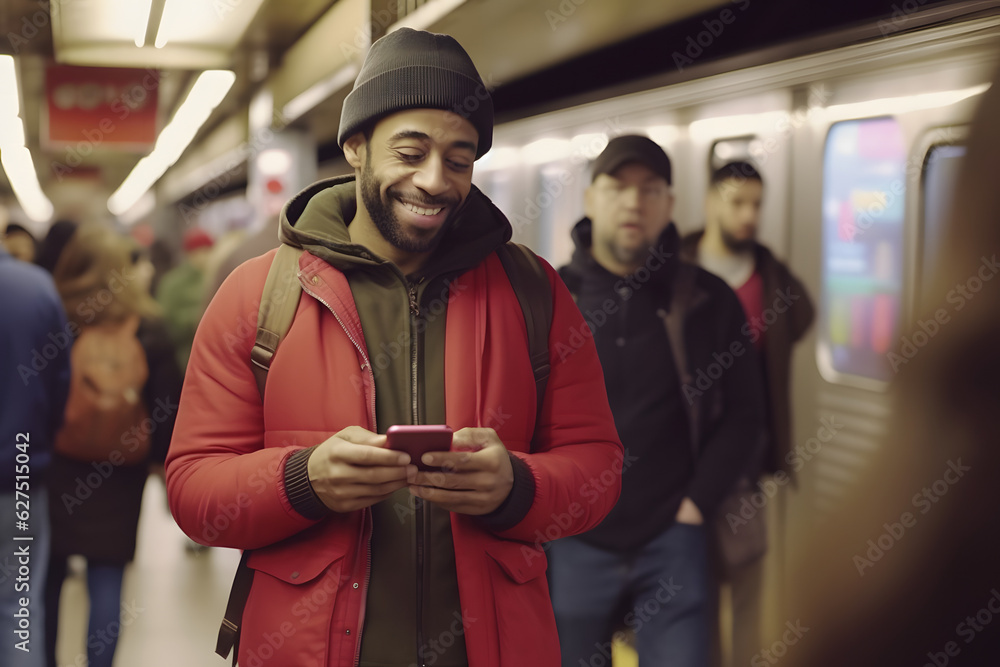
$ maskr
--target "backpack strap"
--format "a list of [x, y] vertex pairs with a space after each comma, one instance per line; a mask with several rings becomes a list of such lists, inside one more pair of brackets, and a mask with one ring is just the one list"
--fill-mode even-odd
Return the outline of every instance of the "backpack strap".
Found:
[[497, 253], [521, 306], [528, 334], [529, 354], [535, 379], [537, 400], [536, 415], [541, 411], [550, 370], [548, 339], [553, 315], [553, 306], [551, 292], [551, 284], [541, 263], [537, 256], [523, 245], [512, 243], [508, 243], [498, 249]]
[[248, 560], [252, 550], [245, 550], [238, 566], [217, 640], [216, 653], [225, 659], [233, 650], [233, 667], [237, 665], [239, 638], [243, 612], [251, 589], [254, 573], [248, 566]]
[[[658, 311], [665, 324], [674, 362], [678, 375], [682, 392], [685, 387], [693, 385], [693, 379], [688, 363], [684, 337], [684, 322], [690, 304], [697, 272], [696, 267], [684, 261], [678, 261], [677, 272], [672, 286], [669, 312]], [[697, 460], [699, 436], [698, 407], [697, 402], [688, 402], [689, 431], [692, 451]]]
[[256, 338], [251, 354], [251, 366], [262, 402], [266, 383], [267, 373], [279, 344], [289, 330], [301, 296], [302, 289], [297, 279], [298, 260], [304, 250], [283, 243], [277, 251], [266, 278], [258, 314]]
[[[270, 267], [265, 283], [258, 312], [256, 339], [251, 354], [251, 366], [262, 402], [264, 395], [268, 371], [279, 344], [290, 329], [302, 292], [301, 286], [297, 280], [299, 259], [303, 250], [283, 243], [279, 248]], [[216, 653], [224, 658], [233, 650], [233, 665], [236, 666], [243, 611], [251, 589], [254, 573], [247, 563], [252, 550], [244, 550], [235, 575], [224, 617], [218, 635]]]

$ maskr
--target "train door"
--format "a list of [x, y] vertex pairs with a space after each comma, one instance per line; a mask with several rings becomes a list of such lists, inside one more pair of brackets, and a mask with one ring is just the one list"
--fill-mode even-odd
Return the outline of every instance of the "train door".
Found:
[[[818, 110], [796, 138], [790, 184], [794, 227], [791, 242], [791, 270], [802, 278], [816, 301], [817, 319], [808, 339], [797, 347], [793, 361], [793, 468], [798, 478], [797, 494], [789, 505], [789, 549], [794, 549], [800, 533], [815, 526], [847, 496], [865, 472], [890, 426], [891, 384], [908, 344], [915, 299], [920, 289], [919, 269], [933, 261], [934, 236], [943, 224], [941, 212], [958, 155], [958, 148], [942, 149], [926, 177], [924, 171], [930, 138], [939, 129], [967, 121], [988, 72], [974, 68], [924, 66], [920, 73], [891, 71], [830, 82], [830, 103]], [[921, 226], [921, 210], [932, 211]], [[930, 209], [921, 201], [920, 192], [931, 201]]]

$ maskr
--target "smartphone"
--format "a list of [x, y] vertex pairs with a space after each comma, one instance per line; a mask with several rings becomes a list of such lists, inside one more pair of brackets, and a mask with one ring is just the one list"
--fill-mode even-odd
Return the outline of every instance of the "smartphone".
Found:
[[398, 451], [404, 452], [410, 455], [411, 461], [421, 471], [438, 471], [442, 468], [424, 465], [421, 461], [421, 457], [425, 452], [444, 451], [449, 451], [451, 447], [453, 432], [448, 425], [395, 425], [389, 427], [386, 433], [389, 448]]

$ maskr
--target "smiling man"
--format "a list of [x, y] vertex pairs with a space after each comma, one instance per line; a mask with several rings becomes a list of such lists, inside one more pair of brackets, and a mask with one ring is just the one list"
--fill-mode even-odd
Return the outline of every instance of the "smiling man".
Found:
[[[265, 281], [276, 252], [246, 262], [223, 284], [204, 316], [196, 337], [167, 467], [171, 507], [181, 527], [197, 542], [254, 550], [248, 560], [254, 578], [240, 623], [239, 663], [290, 666], [436, 667], [554, 665], [559, 661], [558, 639], [545, 578], [546, 557], [537, 536], [572, 535], [597, 525], [614, 504], [620, 491], [622, 452], [607, 401], [599, 361], [591, 341], [565, 359], [556, 353], [585, 324], [553, 268], [538, 260], [552, 306], [548, 385], [539, 403], [522, 310], [497, 252], [511, 238], [511, 224], [472, 183], [473, 162], [488, 151], [492, 142], [493, 104], [470, 58], [452, 37], [403, 28], [375, 42], [344, 105], [338, 139], [355, 174], [314, 184], [291, 200], [283, 211], [280, 233], [283, 244], [302, 250], [294, 277], [303, 288], [293, 321], [271, 364], [265, 391], [259, 392], [251, 365], [252, 335], [238, 336], [243, 323], [257, 321]], [[423, 455], [423, 463], [444, 467], [444, 472], [419, 472], [407, 454], [386, 448], [388, 426], [444, 423], [455, 429], [452, 450]], [[587, 482], [603, 480], [597, 492]]]

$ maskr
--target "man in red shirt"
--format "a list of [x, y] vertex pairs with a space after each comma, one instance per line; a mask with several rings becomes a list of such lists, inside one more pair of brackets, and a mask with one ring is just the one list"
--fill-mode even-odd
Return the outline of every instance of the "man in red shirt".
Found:
[[[762, 363], [766, 387], [769, 445], [754, 468], [748, 471], [748, 480], [753, 481], [762, 473], [789, 473], [791, 443], [789, 373], [792, 347], [804, 334], [814, 319], [814, 307], [802, 283], [764, 246], [756, 241], [763, 193], [763, 180], [756, 168], [748, 162], [731, 162], [712, 173], [706, 203], [706, 225], [704, 230], [689, 235], [682, 241], [682, 256], [722, 278], [736, 292], [748, 321], [743, 330], [745, 344], [754, 346]], [[731, 583], [733, 611], [733, 664], [746, 664], [760, 648], [759, 627], [763, 567], [761, 557], [735, 564], [719, 557], [719, 575]], [[764, 521], [762, 511], [754, 520]]]

